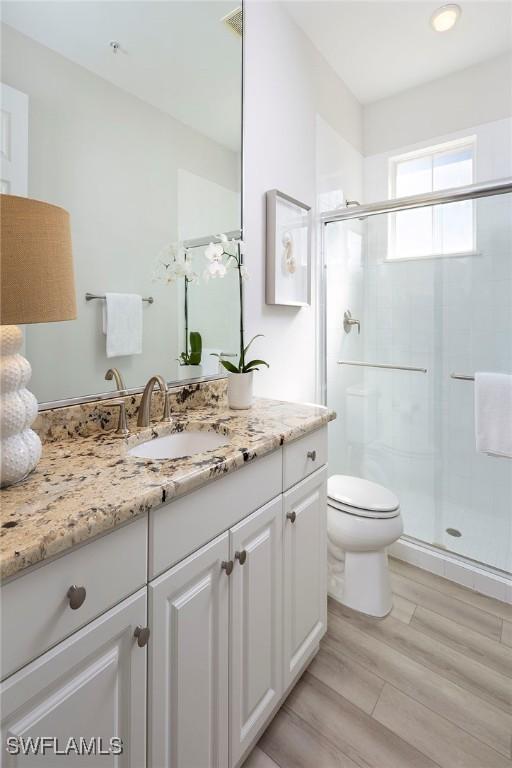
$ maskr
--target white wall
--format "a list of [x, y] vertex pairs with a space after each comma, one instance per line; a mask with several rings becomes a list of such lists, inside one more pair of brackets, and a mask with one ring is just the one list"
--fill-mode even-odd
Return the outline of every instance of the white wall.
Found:
[[[247, 265], [251, 276], [246, 289], [246, 324], [249, 334], [264, 333], [266, 337], [255, 342], [253, 351], [270, 363], [270, 370], [256, 374], [256, 394], [292, 400], [314, 401], [315, 397], [316, 334], [316, 294], [314, 281], [313, 306], [299, 309], [265, 306], [265, 191], [276, 188], [316, 208], [318, 159], [317, 154], [317, 115], [321, 116], [332, 129], [360, 151], [362, 134], [362, 111], [359, 103], [278, 3], [249, 0], [245, 6], [245, 58], [244, 233], [247, 245]], [[315, 267], [318, 259], [318, 244], [313, 237], [313, 262]], [[344, 193], [353, 194], [343, 183]]]
[[364, 153], [368, 156], [406, 145], [427, 140], [432, 137], [466, 129], [487, 122], [493, 122], [509, 116], [512, 97], [512, 55], [508, 53], [398, 94], [364, 106]]
[[[173, 378], [181, 342], [177, 337], [178, 315], [181, 311], [176, 288], [152, 283], [152, 267], [161, 248], [178, 237], [179, 224], [191, 231], [191, 216], [183, 213], [183, 204], [190, 204], [191, 185], [183, 180], [200, 179], [203, 185], [213, 182], [228, 203], [223, 207], [233, 214], [231, 226], [225, 217], [222, 226], [231, 229], [240, 226], [235, 201], [239, 184], [239, 160], [237, 155], [158, 110], [9, 27], [2, 25], [2, 81], [29, 95], [29, 196], [64, 206], [71, 214], [77, 292], [78, 320], [70, 322], [30, 326], [27, 330], [27, 356], [33, 367], [31, 387], [41, 402], [106, 390], [103, 374], [111, 364], [121, 368], [128, 386], [140, 386], [156, 371]], [[101, 302], [85, 303], [85, 291], [102, 293], [106, 290], [154, 295], [155, 304], [144, 307], [143, 355], [107, 360], [105, 353], [105, 338], [101, 331]], [[182, 185], [177, 182], [180, 168], [190, 176], [181, 174]], [[196, 236], [200, 226], [196, 212]]]

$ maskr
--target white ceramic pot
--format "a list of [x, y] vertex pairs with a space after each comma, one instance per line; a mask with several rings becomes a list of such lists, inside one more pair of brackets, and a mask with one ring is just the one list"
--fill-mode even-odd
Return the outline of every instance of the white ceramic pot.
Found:
[[180, 380], [199, 378], [203, 376], [203, 370], [202, 365], [180, 365], [178, 368], [178, 376]]
[[250, 408], [253, 403], [253, 371], [246, 373], [234, 373], [228, 372], [228, 404], [231, 409], [241, 410]]

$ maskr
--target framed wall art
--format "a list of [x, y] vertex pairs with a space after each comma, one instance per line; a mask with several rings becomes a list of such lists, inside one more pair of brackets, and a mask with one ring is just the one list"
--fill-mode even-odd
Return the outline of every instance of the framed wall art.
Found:
[[299, 307], [309, 305], [311, 301], [311, 207], [277, 190], [271, 190], [266, 193], [267, 218], [266, 222], [267, 234], [266, 261], [266, 303], [270, 305], [279, 305]]

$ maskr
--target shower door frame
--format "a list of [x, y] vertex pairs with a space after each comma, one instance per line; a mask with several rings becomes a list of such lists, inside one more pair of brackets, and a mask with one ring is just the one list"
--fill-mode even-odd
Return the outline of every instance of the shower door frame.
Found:
[[[326, 252], [326, 228], [329, 224], [356, 219], [364, 219], [377, 215], [431, 206], [512, 193], [512, 176], [491, 182], [484, 182], [436, 192], [386, 200], [363, 205], [352, 205], [348, 208], [331, 210], [319, 215], [318, 221], [320, 226], [319, 241], [320, 246], [319, 259], [319, 274], [317, 284], [317, 325], [319, 332], [316, 378], [317, 401], [327, 406], [327, 346], [326, 285], [327, 275]], [[422, 540], [403, 534], [400, 540], [419, 548], [426, 553], [431, 553], [433, 557], [445, 556], [470, 566], [475, 566], [499, 577], [504, 576], [510, 580], [509, 573], [466, 556], [443, 549]], [[458, 375], [454, 377], [472, 380], [472, 376]]]
[[503, 179], [478, 183], [431, 193], [424, 193], [411, 196], [391, 199], [363, 205], [351, 205], [350, 208], [336, 209], [322, 213], [319, 217], [320, 232], [319, 275], [317, 293], [317, 326], [319, 330], [319, 346], [317, 358], [316, 384], [317, 400], [327, 406], [327, 344], [326, 321], [326, 275], [325, 230], [329, 224], [356, 219], [364, 219], [377, 215], [456, 202], [512, 193], [512, 176]]

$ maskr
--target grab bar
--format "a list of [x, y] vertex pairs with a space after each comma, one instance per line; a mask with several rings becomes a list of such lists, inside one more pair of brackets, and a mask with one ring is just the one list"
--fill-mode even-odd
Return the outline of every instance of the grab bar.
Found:
[[[473, 381], [475, 381], [475, 377], [474, 375], [470, 375], [455, 373], [452, 372], [450, 375], [450, 378], [458, 380]], [[512, 374], [504, 374], [507, 375], [512, 375]]]
[[400, 366], [388, 364], [376, 364], [358, 361], [347, 361], [341, 360], [336, 362], [340, 365], [345, 365], [376, 368], [409, 371], [416, 372], [427, 373], [427, 369], [423, 368], [406, 366]]

